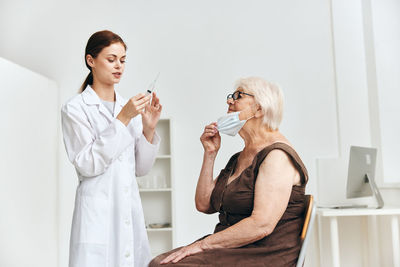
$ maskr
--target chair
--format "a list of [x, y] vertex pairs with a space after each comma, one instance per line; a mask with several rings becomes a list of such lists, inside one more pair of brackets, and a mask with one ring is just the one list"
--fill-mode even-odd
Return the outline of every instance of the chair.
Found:
[[301, 247], [296, 267], [301, 267], [304, 265], [305, 257], [306, 252], [310, 237], [312, 233], [313, 226], [315, 219], [316, 211], [316, 207], [313, 196], [311, 195], [306, 195], [306, 205], [305, 218], [303, 227], [300, 238], [301, 238]]

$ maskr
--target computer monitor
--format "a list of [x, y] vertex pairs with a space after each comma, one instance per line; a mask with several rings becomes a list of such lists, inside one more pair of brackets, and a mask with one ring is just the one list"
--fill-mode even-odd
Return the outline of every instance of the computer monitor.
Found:
[[374, 195], [376, 197], [378, 204], [378, 208], [382, 208], [384, 204], [383, 200], [375, 182], [375, 171], [376, 163], [377, 149], [373, 148], [365, 147], [351, 146], [350, 151], [349, 165], [348, 169], [347, 186], [347, 192], [346, 194], [347, 198], [356, 198], [370, 196]]

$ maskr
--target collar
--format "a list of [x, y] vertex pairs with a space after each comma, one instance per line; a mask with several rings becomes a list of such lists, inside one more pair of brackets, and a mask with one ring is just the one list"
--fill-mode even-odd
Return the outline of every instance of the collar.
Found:
[[[89, 84], [81, 94], [84, 102], [88, 105], [99, 105], [101, 104], [101, 100], [97, 94], [92, 88]], [[116, 100], [116, 104], [117, 104], [122, 107], [123, 106], [125, 105], [126, 101], [116, 90], [115, 92]]]

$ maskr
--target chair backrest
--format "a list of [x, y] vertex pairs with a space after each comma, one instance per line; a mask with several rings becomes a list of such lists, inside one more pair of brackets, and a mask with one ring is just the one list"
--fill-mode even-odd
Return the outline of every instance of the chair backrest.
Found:
[[310, 236], [312, 232], [316, 211], [316, 207], [313, 196], [311, 195], [306, 195], [306, 207], [304, 223], [300, 238], [301, 238], [301, 247], [296, 267], [302, 267], [304, 264], [305, 257], [307, 246], [309, 242]]

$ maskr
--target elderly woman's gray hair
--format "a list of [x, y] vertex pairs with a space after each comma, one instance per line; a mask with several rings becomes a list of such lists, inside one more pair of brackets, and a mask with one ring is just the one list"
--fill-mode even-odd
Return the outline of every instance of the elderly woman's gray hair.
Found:
[[249, 93], [254, 95], [256, 103], [260, 105], [262, 110], [264, 114], [263, 122], [272, 130], [277, 130], [281, 122], [283, 115], [283, 104], [284, 100], [283, 93], [278, 85], [267, 81], [259, 77], [249, 77], [245, 78], [242, 78], [237, 81], [235, 85], [235, 90], [241, 88], [245, 90]]

